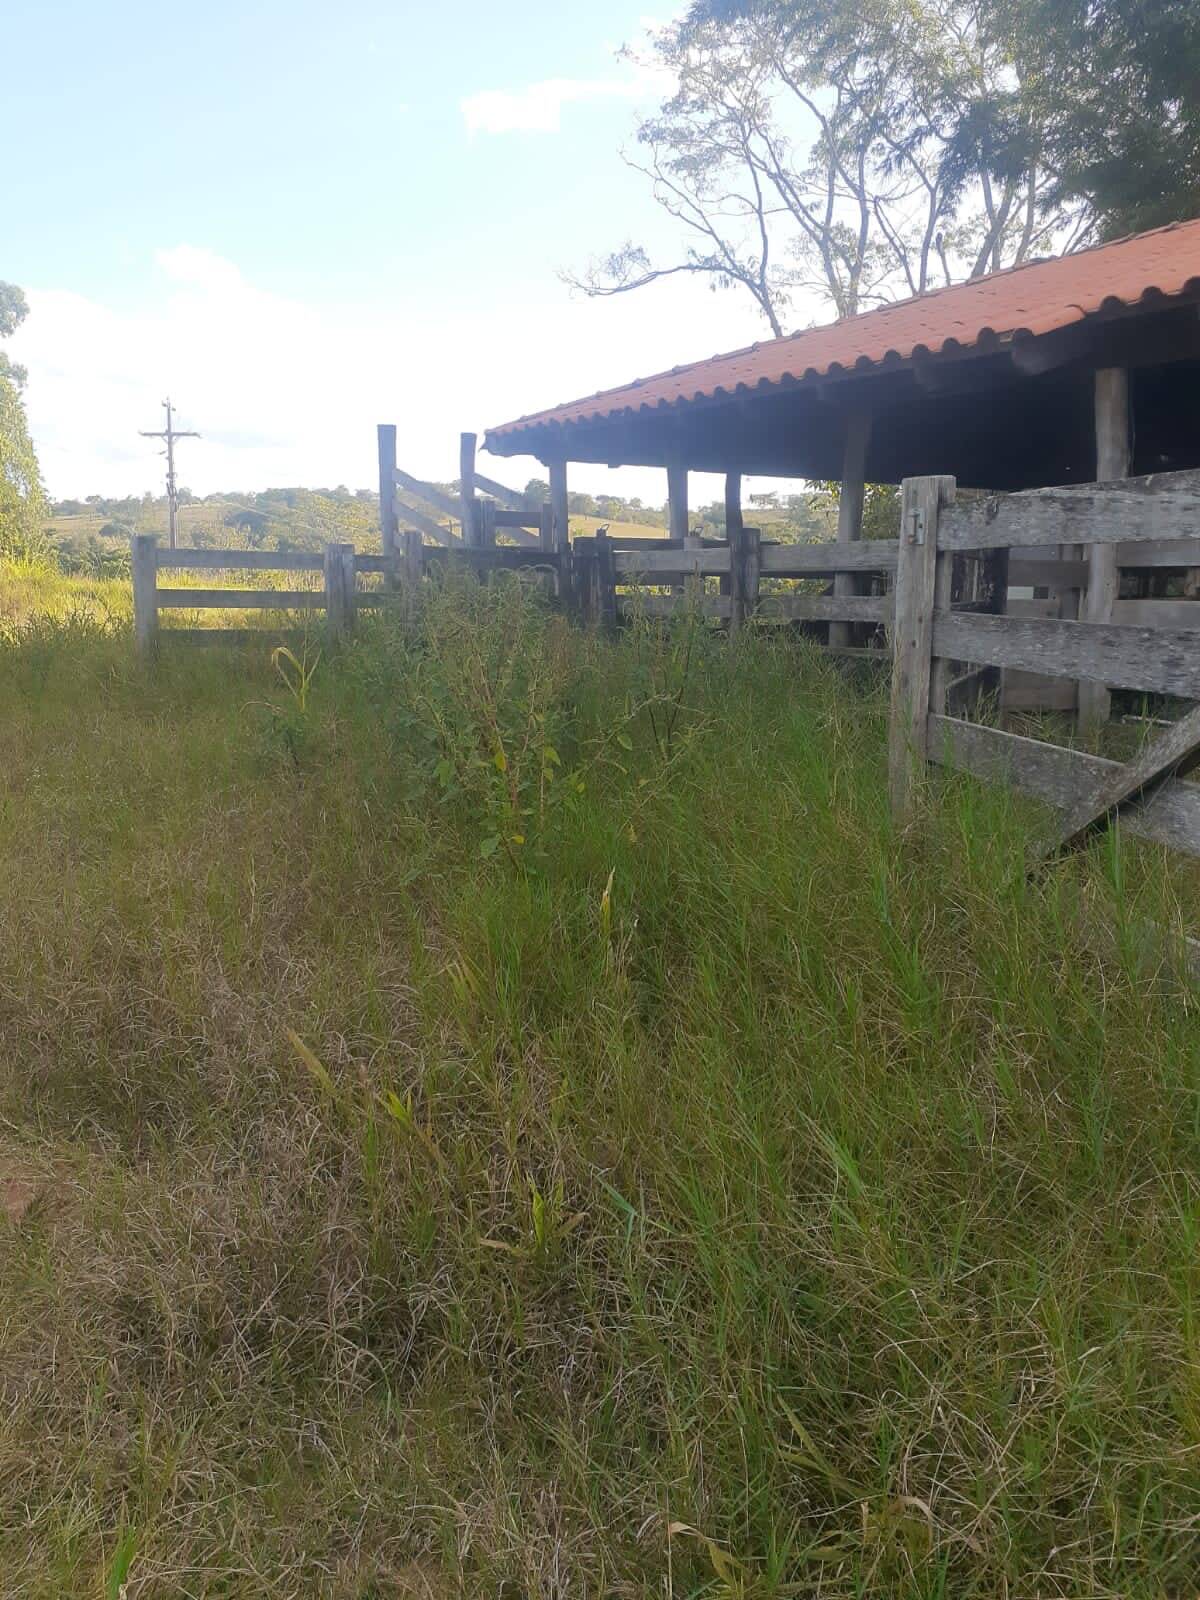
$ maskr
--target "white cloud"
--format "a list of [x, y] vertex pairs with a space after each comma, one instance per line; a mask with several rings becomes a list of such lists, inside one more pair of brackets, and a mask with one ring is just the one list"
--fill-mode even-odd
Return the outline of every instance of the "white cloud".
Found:
[[639, 96], [646, 87], [641, 75], [619, 78], [597, 79], [553, 78], [534, 83], [515, 93], [502, 90], [485, 90], [463, 99], [459, 104], [469, 133], [499, 134], [517, 131], [554, 133], [560, 131], [562, 108], [568, 104], [597, 99], [630, 99]]
[[[468, 306], [452, 294], [440, 305], [428, 296], [388, 304], [347, 307], [295, 300], [254, 284], [231, 261], [198, 246], [180, 245], [154, 253], [157, 279], [138, 309], [124, 312], [72, 292], [28, 287], [31, 314], [12, 342], [13, 358], [29, 366], [29, 417], [49, 490], [56, 497], [160, 491], [163, 469], [156, 441], [139, 438], [139, 430], [161, 427], [160, 401], [169, 393], [178, 406], [178, 424], [203, 435], [179, 446], [180, 481], [199, 493], [287, 485], [368, 487], [375, 483], [375, 423], [396, 422], [401, 463], [419, 476], [447, 479], [457, 475], [458, 431], [486, 426], [763, 336], [747, 301], [682, 281], [607, 301], [575, 300], [558, 290], [549, 268], [506, 293], [499, 285]], [[579, 488], [634, 494], [661, 504], [666, 486], [659, 470], [573, 467], [572, 480]], [[515, 485], [544, 470], [533, 460], [493, 462], [483, 469]], [[720, 491], [698, 481], [692, 493], [697, 502]]]

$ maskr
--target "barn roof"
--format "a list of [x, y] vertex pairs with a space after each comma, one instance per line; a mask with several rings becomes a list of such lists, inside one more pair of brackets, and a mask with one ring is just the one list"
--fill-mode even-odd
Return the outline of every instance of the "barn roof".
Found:
[[817, 381], [888, 371], [924, 358], [996, 351], [1081, 323], [1095, 316], [1142, 305], [1159, 306], [1182, 294], [1200, 291], [1200, 218], [1048, 260], [1040, 260], [726, 354], [719, 355], [529, 415], [487, 430], [486, 446], [498, 454], [534, 453], [553, 434], [569, 448], [573, 432], [586, 432], [588, 424], [660, 415], [700, 400], [718, 400], [790, 386], [816, 386]]

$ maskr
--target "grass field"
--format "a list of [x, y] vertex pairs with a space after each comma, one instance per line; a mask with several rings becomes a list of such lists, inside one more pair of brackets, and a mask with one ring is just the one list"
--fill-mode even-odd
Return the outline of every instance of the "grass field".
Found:
[[153, 671], [134, 662], [126, 612], [103, 591], [10, 572], [0, 583], [0, 1595], [29, 1597], [683, 1597], [929, 1600], [1152, 1599], [1193, 1594], [1200, 1565], [1200, 1049], [1195, 992], [1145, 926], [1196, 929], [1196, 874], [1116, 836], [1030, 884], [1020, 868], [1036, 817], [963, 780], [932, 785], [913, 828], [898, 836], [884, 803], [884, 701], [800, 643], [638, 629], [614, 642], [572, 632], [514, 587], [434, 593], [412, 632], [380, 620], [285, 684], [267, 653], [165, 649]]

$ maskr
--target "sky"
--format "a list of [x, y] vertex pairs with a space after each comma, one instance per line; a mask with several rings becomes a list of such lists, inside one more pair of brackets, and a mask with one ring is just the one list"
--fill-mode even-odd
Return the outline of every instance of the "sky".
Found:
[[[138, 430], [162, 427], [161, 400], [171, 395], [180, 425], [203, 435], [179, 446], [179, 481], [198, 494], [284, 485], [374, 487], [376, 422], [397, 423], [399, 462], [419, 477], [456, 477], [459, 434], [768, 336], [750, 301], [678, 278], [615, 299], [587, 300], [559, 278], [631, 238], [669, 252], [674, 228], [620, 155], [665, 88], [655, 73], [618, 56], [669, 15], [628, 0], [592, 7], [559, 0], [427, 4], [425, 0], [209, 0], [201, 7], [166, 7], [132, 0], [7, 0], [5, 125], [24, 134], [6, 165], [0, 224], [0, 277], [24, 287], [32, 312], [9, 348], [28, 368], [27, 410], [51, 496], [161, 492], [162, 460]], [[576, 466], [572, 486], [665, 499], [663, 473]], [[541, 466], [482, 455], [481, 470], [520, 486]], [[697, 478], [695, 503], [719, 492], [714, 481]]]

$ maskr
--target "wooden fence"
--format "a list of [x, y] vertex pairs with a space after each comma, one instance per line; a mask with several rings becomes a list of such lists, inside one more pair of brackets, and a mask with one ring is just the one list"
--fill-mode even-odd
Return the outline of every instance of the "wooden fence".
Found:
[[[892, 705], [889, 762], [892, 803], [902, 817], [911, 810], [914, 778], [927, 761], [1006, 782], [1061, 809], [1062, 825], [1049, 849], [1067, 846], [1120, 811], [1130, 831], [1200, 855], [1200, 787], [1179, 781], [1200, 758], [1200, 709], [1171, 722], [1133, 763], [1122, 763], [967, 720], [958, 714], [998, 670], [1016, 670], [1175, 700], [1200, 701], [1200, 603], [1186, 599], [1113, 599], [1108, 622], [1005, 615], [1003, 602], [1010, 584], [1029, 581], [1021, 551], [1063, 543], [1105, 551], [1117, 545], [1117, 568], [1187, 570], [1197, 564], [1200, 502], [1194, 473], [1098, 485], [1031, 491], [956, 504], [954, 479], [933, 477], [905, 481], [894, 597]], [[964, 603], [954, 598], [961, 567], [988, 564], [998, 574], [990, 601]], [[1064, 561], [1062, 579], [1085, 587], [1087, 568]]]
[[[393, 555], [358, 554], [350, 543], [329, 543], [322, 552], [162, 548], [154, 535], [134, 535], [132, 547], [132, 575], [135, 641], [140, 652], [150, 652], [164, 631], [173, 640], [225, 643], [263, 637], [261, 630], [174, 627], [160, 631], [159, 616], [164, 609], [190, 611], [216, 609], [325, 612], [326, 625], [335, 636], [349, 633], [359, 610], [402, 603], [429, 574], [453, 561], [482, 577], [494, 570], [540, 568], [556, 577], [562, 565], [554, 554], [531, 548], [492, 546], [451, 550], [425, 545], [420, 531], [405, 530]], [[322, 586], [303, 589], [161, 587], [159, 572], [181, 571], [321, 572]], [[381, 587], [361, 588], [357, 579], [366, 574], [382, 576]]]

